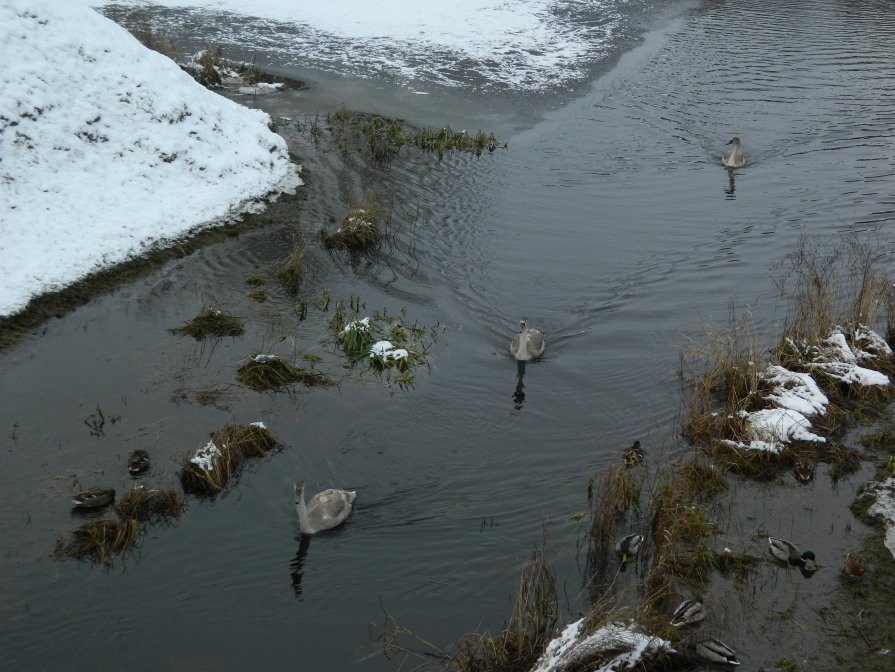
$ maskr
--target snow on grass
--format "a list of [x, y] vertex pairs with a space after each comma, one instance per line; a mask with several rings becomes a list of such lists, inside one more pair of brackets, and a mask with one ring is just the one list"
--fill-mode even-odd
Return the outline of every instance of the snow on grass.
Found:
[[222, 453], [219, 447], [213, 441], [209, 441], [204, 447], [197, 450], [195, 455], [190, 460], [191, 463], [195, 464], [202, 470], [208, 473], [214, 471], [215, 460], [221, 457]]
[[595, 672], [607, 672], [624, 669], [634, 669], [644, 656], [665, 651], [669, 652], [674, 651], [669, 641], [641, 633], [636, 624], [609, 623], [586, 636], [581, 633], [585, 619], [581, 619], [566, 627], [561, 634], [550, 642], [532, 672], [556, 672], [585, 664], [595, 659], [599, 659], [598, 667], [586, 668]]
[[79, 2], [55, 2], [51, 0], [0, 0], [0, 230], [0, 317], [22, 310], [33, 296], [69, 285], [90, 273], [128, 259], [236, 214], [241, 207], [275, 190], [300, 185], [283, 139], [268, 129], [269, 115], [243, 107], [201, 87], [171, 60], [145, 48], [125, 30]]
[[[762, 375], [762, 380], [774, 387], [764, 398], [775, 407], [752, 412], [741, 411], [741, 416], [746, 419], [751, 437], [750, 443], [727, 440], [723, 442], [735, 447], [779, 453], [791, 440], [825, 442], [824, 438], [810, 431], [812, 426], [810, 418], [816, 415], [825, 415], [829, 401], [810, 374], [791, 371], [779, 365], [769, 365]], [[850, 346], [841, 326], [833, 328], [829, 336], [817, 346], [799, 348], [793, 341], [787, 340], [790, 347], [804, 358], [811, 360], [805, 365], [822, 370], [827, 374], [848, 384], [868, 386], [886, 386], [890, 381], [886, 374], [857, 365], [859, 361], [870, 362], [883, 356], [891, 356], [892, 351], [882, 338], [867, 326], [859, 325], [855, 330], [854, 342], [858, 345]]]

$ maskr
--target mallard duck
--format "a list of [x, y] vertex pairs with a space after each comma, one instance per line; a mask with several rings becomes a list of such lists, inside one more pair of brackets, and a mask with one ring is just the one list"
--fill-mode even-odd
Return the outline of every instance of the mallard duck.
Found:
[[859, 578], [863, 576], [866, 570], [863, 558], [859, 555], [848, 552], [845, 558], [842, 570], [845, 575], [851, 578]]
[[723, 166], [730, 168], [738, 168], [743, 166], [745, 162], [744, 157], [740, 148], [740, 141], [739, 137], [733, 137], [731, 141], [726, 144], [733, 144], [733, 148], [724, 152], [721, 161]]
[[810, 460], [804, 459], [798, 459], [793, 466], [793, 474], [797, 481], [804, 483], [812, 481], [815, 477], [816, 463]]
[[106, 489], [95, 487], [77, 494], [72, 499], [75, 508], [89, 509], [102, 507], [110, 504], [115, 500], [115, 489]]
[[695, 624], [702, 621], [706, 617], [704, 605], [698, 599], [688, 599], [681, 603], [674, 612], [670, 624], [672, 627], [679, 628], [688, 625]]
[[295, 481], [294, 486], [295, 502], [299, 520], [300, 530], [302, 534], [308, 535], [336, 527], [346, 520], [352, 509], [353, 504], [356, 498], [356, 492], [336, 489], [327, 489], [317, 493], [306, 504], [304, 498], [305, 481]]
[[690, 645], [699, 657], [707, 661], [718, 663], [733, 665], [739, 665], [740, 663], [732, 649], [718, 639], [710, 638], [695, 643]]
[[130, 456], [128, 460], [128, 471], [132, 474], [139, 474], [148, 470], [150, 465], [150, 461], [148, 453], [144, 450], [135, 450]]
[[527, 318], [523, 317], [520, 321], [520, 332], [515, 334], [510, 345], [510, 352], [519, 362], [528, 361], [540, 357], [544, 352], [546, 345], [542, 334], [537, 329], [531, 328], [527, 328]]
[[797, 547], [788, 541], [772, 537], [768, 537], [770, 553], [778, 560], [792, 566], [803, 567], [809, 571], [816, 569], [816, 559], [813, 551], [807, 550], [800, 554]]
[[637, 466], [642, 463], [644, 456], [639, 439], [633, 443], [630, 447], [625, 450], [624, 457], [624, 463], [627, 468], [632, 468]]
[[640, 551], [644, 539], [641, 534], [636, 533], [625, 536], [616, 543], [616, 552], [621, 558], [621, 562], [624, 564], [631, 558], [635, 557]]

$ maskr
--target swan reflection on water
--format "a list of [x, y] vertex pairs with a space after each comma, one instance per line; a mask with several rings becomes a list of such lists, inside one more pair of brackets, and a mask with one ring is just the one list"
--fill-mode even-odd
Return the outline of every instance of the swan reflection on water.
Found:
[[291, 583], [295, 597], [300, 598], [302, 594], [303, 565], [309, 549], [311, 539], [311, 535], [300, 534], [298, 550], [290, 564], [291, 574]]
[[517, 364], [517, 377], [515, 390], [513, 394], [514, 406], [517, 410], [521, 409], [524, 404], [525, 396], [523, 378], [524, 376], [526, 363], [520, 360]]
[[735, 199], [735, 170], [731, 168], [727, 168], [728, 178], [728, 186], [724, 190], [727, 199]]

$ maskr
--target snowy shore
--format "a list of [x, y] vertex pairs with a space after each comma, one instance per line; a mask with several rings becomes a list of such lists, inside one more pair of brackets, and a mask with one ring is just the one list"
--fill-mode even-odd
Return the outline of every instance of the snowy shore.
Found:
[[0, 276], [0, 317], [17, 313], [36, 295], [72, 284], [89, 274], [127, 260], [193, 232], [225, 222], [272, 193], [290, 190], [301, 183], [283, 139], [269, 129], [270, 116], [241, 106], [200, 86], [171, 60], [144, 47], [125, 30], [81, 3], [57, 3], [46, 0], [0, 0], [0, 54], [5, 65], [0, 81]]

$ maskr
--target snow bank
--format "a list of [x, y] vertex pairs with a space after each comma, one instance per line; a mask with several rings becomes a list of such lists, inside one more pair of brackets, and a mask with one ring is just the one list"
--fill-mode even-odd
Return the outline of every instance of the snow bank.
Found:
[[90, 273], [122, 261], [232, 214], [242, 205], [278, 188], [291, 188], [300, 183], [290, 162], [285, 141], [268, 129], [269, 115], [243, 107], [199, 86], [171, 60], [145, 48], [125, 30], [82, 4], [44, 0], [0, 0], [0, 221], [0, 317], [22, 310], [33, 296], [68, 285]]
[[588, 635], [582, 636], [581, 630], [584, 624], [584, 618], [566, 627], [560, 635], [551, 641], [531, 672], [561, 672], [567, 669], [578, 669], [583, 665], [595, 660], [592, 672], [607, 672], [623, 669], [634, 669], [644, 656], [664, 651], [674, 651], [669, 641], [641, 633], [635, 624], [609, 623]]
[[884, 543], [895, 559], [895, 477], [891, 477], [883, 482], [872, 482], [867, 484], [866, 491], [876, 496], [876, 502], [867, 510], [870, 515], [882, 518], [886, 525], [886, 533]]

